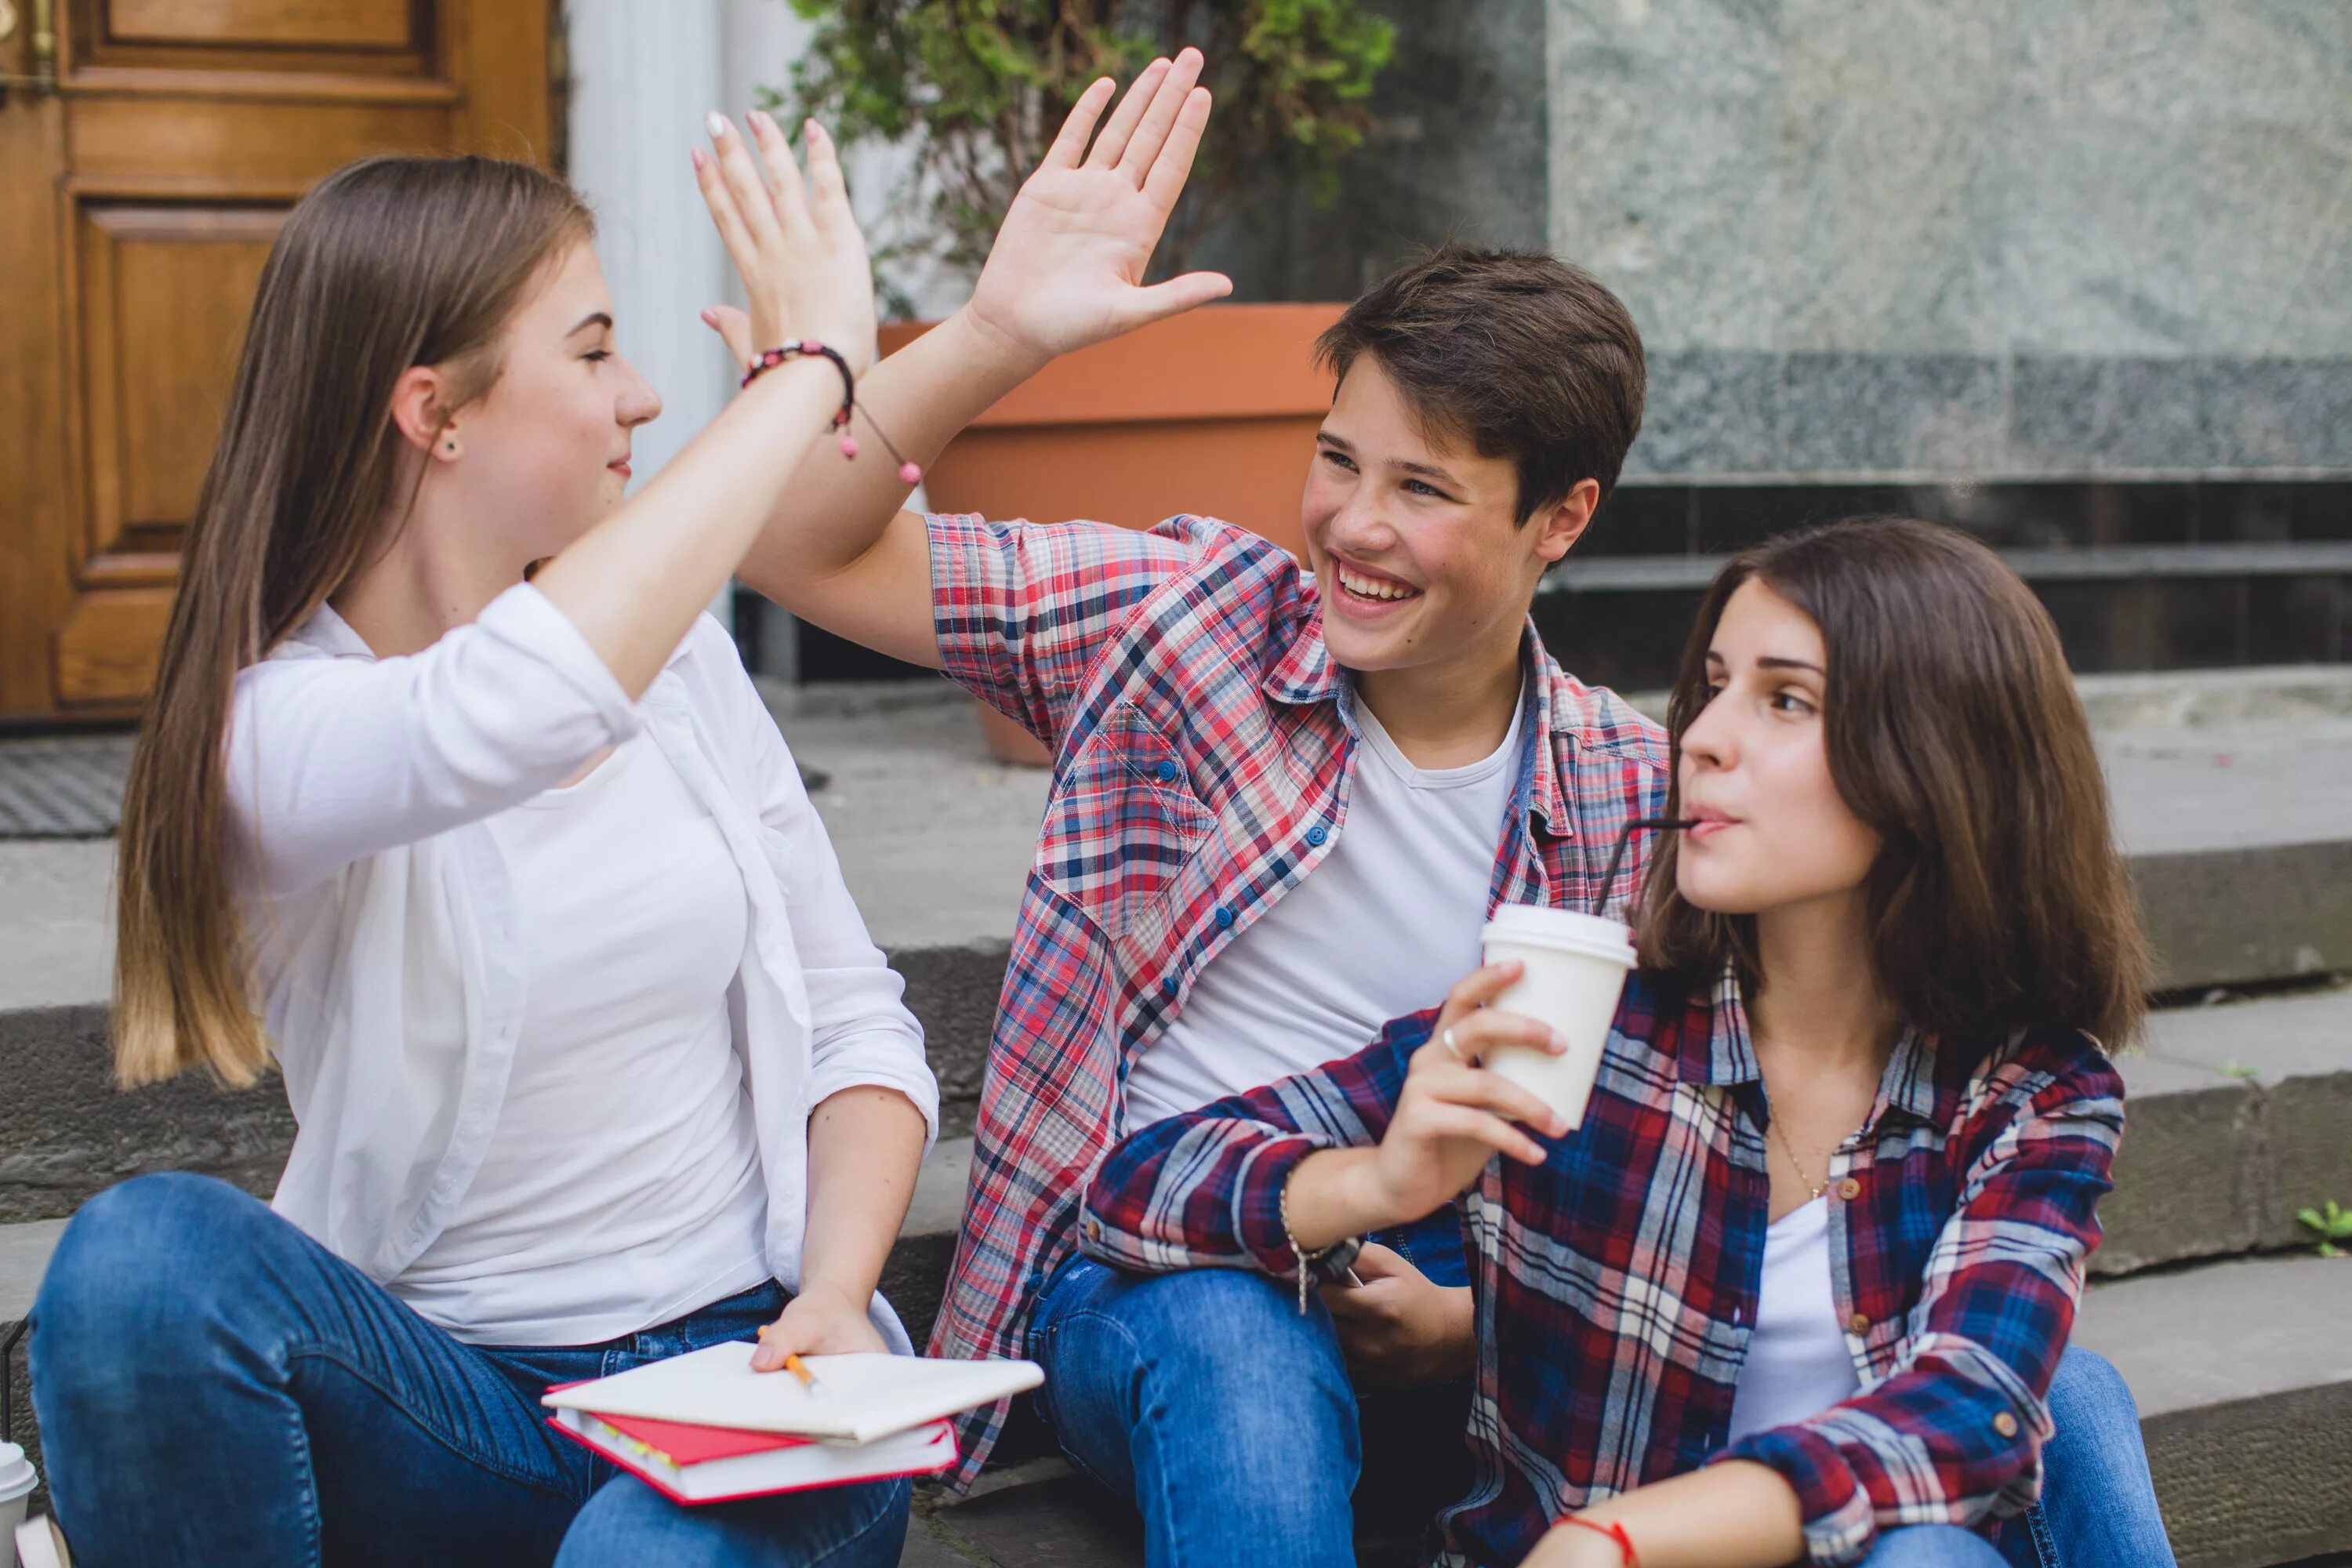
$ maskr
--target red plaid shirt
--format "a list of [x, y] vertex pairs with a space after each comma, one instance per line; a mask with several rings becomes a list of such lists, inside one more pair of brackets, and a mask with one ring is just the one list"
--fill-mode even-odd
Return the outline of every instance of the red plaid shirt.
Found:
[[[1021, 1355], [1033, 1298], [1070, 1247], [1086, 1183], [1120, 1129], [1126, 1066], [1179, 1009], [1201, 969], [1313, 868], [1343, 826], [1358, 740], [1343, 677], [1324, 648], [1318, 587], [1288, 553], [1242, 529], [1181, 515], [1144, 534], [1093, 523], [1036, 525], [941, 515], [928, 520], [936, 638], [948, 675], [1034, 733], [1055, 754], [1053, 785], [1014, 935], [983, 1083], [963, 1226], [929, 1352], [956, 1358]], [[1530, 627], [1525, 641], [1531, 731], [1490, 882], [1489, 901], [1588, 905], [1620, 827], [1662, 807], [1667, 778], [1664, 732], [1609, 692], [1582, 686], [1552, 663]], [[1002, 1426], [1005, 1405], [966, 1416], [960, 1480], [975, 1475]], [[1610, 902], [1619, 910], [1643, 870], [1638, 841]]]
[[[1438, 1516], [1434, 1560], [1444, 1566], [1519, 1563], [1557, 1515], [1726, 1458], [1753, 1459], [1779, 1470], [1799, 1495], [1810, 1562], [1858, 1563], [1885, 1527], [1929, 1523], [1981, 1526], [2033, 1500], [2050, 1422], [2044, 1400], [2070, 1329], [2123, 1121], [2121, 1080], [2093, 1041], [2071, 1031], [2028, 1032], [1988, 1052], [1907, 1035], [1894, 1052], [1866, 1125], [1837, 1148], [1829, 1165], [1832, 1285], [1862, 1392], [1815, 1416], [1727, 1444], [1733, 1399], [1757, 1315], [1769, 1198], [1763, 1085], [1736, 982], [1679, 1005], [1637, 977], [1627, 989], [1581, 1128], [1549, 1143], [1542, 1166], [1495, 1159], [1459, 1205], [1471, 1253], [1479, 1354], [1467, 1439], [1475, 1463], [1470, 1494]], [[1087, 1254], [1132, 1270], [1226, 1265], [1297, 1277], [1278, 1201], [1290, 1172], [1317, 1148], [1378, 1142], [1433, 1014], [1393, 1022], [1363, 1053], [1153, 1124], [1118, 1145], [1103, 1163], [1085, 1205]]]

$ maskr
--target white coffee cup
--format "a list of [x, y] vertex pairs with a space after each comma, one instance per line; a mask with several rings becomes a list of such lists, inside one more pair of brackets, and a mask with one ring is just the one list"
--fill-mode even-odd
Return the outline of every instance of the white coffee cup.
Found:
[[1568, 1051], [1557, 1056], [1531, 1047], [1504, 1046], [1491, 1051], [1486, 1064], [1499, 1076], [1529, 1090], [1560, 1113], [1570, 1130], [1580, 1127], [1627, 975], [1636, 963], [1630, 927], [1615, 920], [1541, 906], [1508, 905], [1499, 908], [1483, 931], [1484, 959], [1489, 964], [1516, 961], [1525, 965], [1523, 976], [1497, 997], [1493, 1006], [1544, 1022], [1569, 1041]]
[[16, 1568], [16, 1555], [14, 1544], [16, 1528], [25, 1520], [30, 1495], [39, 1484], [34, 1468], [19, 1445], [0, 1441], [0, 1568]]

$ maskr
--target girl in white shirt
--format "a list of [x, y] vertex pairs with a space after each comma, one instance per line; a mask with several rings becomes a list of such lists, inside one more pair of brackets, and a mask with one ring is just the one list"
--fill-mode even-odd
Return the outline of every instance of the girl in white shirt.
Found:
[[116, 1031], [126, 1085], [195, 1069], [249, 1084], [274, 1055], [300, 1128], [271, 1209], [203, 1177], [145, 1176], [93, 1199], [65, 1234], [33, 1316], [35, 1380], [56, 1510], [83, 1563], [895, 1563], [908, 1511], [904, 1480], [683, 1510], [551, 1434], [536, 1402], [547, 1385], [758, 1332], [767, 1367], [790, 1352], [910, 1348], [876, 1284], [936, 1124], [936, 1087], [898, 979], [866, 935], [792, 760], [724, 632], [702, 616], [876, 349], [868, 263], [829, 141], [812, 124], [804, 177], [772, 123], [754, 116], [761, 159], [716, 115], [698, 177], [742, 273], [758, 344], [823, 344], [769, 367], [640, 494], [625, 502], [631, 435], [660, 402], [614, 349], [612, 306], [577, 196], [538, 170], [484, 160], [368, 160], [329, 177], [291, 213], [265, 269], [221, 440], [204, 489], [123, 816]]

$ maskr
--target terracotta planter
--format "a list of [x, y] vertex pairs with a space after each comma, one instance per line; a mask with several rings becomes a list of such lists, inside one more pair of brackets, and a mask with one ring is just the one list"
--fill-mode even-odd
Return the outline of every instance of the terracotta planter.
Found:
[[[1209, 306], [1058, 359], [982, 415], [929, 468], [925, 489], [933, 508], [1004, 520], [1058, 521], [1085, 518], [1140, 529], [1181, 511], [1210, 515], [1253, 530], [1294, 552], [1300, 551], [1299, 498], [1320, 421], [1329, 407], [1333, 383], [1312, 362], [1312, 342], [1342, 311], [1338, 303]], [[1002, 760], [1042, 764], [1048, 759], [1031, 736], [982, 705], [992, 751]], [[893, 323], [881, 331], [886, 354], [920, 335], [931, 323]]]

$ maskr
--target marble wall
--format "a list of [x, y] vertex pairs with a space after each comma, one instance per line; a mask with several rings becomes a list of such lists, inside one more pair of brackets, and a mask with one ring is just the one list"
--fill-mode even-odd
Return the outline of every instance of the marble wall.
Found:
[[2352, 468], [2352, 5], [2329, 0], [1552, 0], [1548, 8], [1549, 241], [1591, 266], [1629, 300], [1655, 355], [1655, 395], [1638, 468], [1663, 474], [1908, 471], [1979, 476]]

